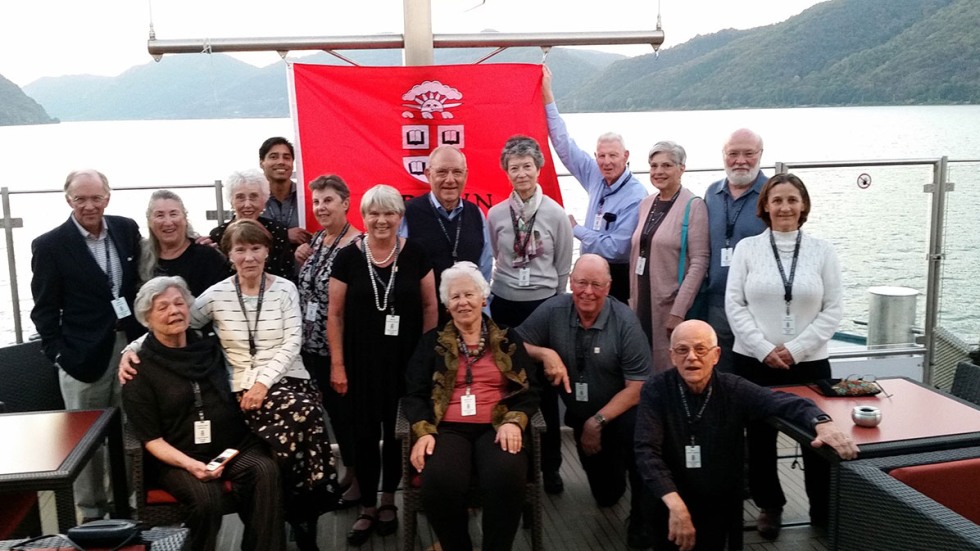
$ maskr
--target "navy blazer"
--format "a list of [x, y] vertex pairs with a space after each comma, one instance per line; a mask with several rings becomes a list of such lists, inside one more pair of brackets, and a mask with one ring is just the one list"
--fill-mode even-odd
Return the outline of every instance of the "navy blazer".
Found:
[[[65, 223], [32, 241], [32, 290], [35, 304], [30, 316], [40, 334], [45, 355], [77, 380], [88, 383], [96, 381], [106, 372], [112, 352], [117, 328], [117, 318], [111, 303], [113, 298], [107, 277], [92, 255], [74, 221], [70, 217]], [[129, 218], [105, 215], [104, 219], [120, 260], [123, 272], [120, 293], [132, 309], [138, 285], [138, 267], [141, 236], [136, 222]], [[130, 341], [146, 331], [131, 315], [119, 321], [118, 329], [125, 330]]]

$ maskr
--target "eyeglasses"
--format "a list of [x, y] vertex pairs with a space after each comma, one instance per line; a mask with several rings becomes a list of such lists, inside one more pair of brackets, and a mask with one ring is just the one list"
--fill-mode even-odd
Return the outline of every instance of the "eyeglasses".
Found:
[[678, 165], [670, 162], [658, 163], [654, 162], [650, 162], [649, 165], [651, 170], [661, 169], [665, 170], [669, 170]]
[[752, 160], [759, 156], [762, 150], [732, 150], [725, 153], [727, 159], [732, 161], [736, 160], [741, 157], [743, 157], [748, 160]]
[[594, 291], [600, 291], [608, 286], [610, 282], [604, 282], [590, 281], [582, 279], [575, 279], [571, 281], [572, 286], [581, 289], [591, 286]]
[[69, 199], [74, 205], [78, 206], [82, 206], [86, 204], [91, 203], [96, 206], [100, 206], [107, 200], [107, 196], [101, 195], [87, 197], [83, 196], [69, 197]]
[[698, 345], [694, 347], [682, 346], [671, 348], [671, 352], [679, 356], [685, 357], [689, 355], [692, 350], [693, 350], [696, 356], [700, 358], [705, 356], [718, 346], [710, 346]]

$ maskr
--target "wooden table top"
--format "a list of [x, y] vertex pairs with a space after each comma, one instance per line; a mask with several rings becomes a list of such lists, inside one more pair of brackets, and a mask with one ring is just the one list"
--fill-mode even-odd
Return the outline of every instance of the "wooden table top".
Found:
[[[884, 393], [866, 397], [826, 397], [816, 390], [806, 385], [779, 387], [774, 390], [787, 392], [810, 399], [832, 417], [841, 430], [850, 435], [858, 446], [888, 443], [975, 433], [980, 434], [980, 410], [949, 395], [904, 378], [879, 379], [880, 384], [891, 397], [887, 397]], [[855, 425], [851, 418], [851, 411], [856, 406], [877, 406], [882, 414], [882, 421], [876, 428], [866, 428]]]
[[0, 414], [0, 475], [12, 475], [22, 473], [35, 473], [61, 470], [64, 463], [103, 414], [104, 410], [88, 410], [84, 411], [64, 411], [29, 413]]

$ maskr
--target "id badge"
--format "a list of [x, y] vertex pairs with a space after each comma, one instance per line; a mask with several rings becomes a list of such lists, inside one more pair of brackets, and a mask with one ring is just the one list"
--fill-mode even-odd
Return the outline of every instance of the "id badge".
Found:
[[471, 394], [466, 394], [461, 397], [461, 416], [476, 416], [476, 396]]
[[583, 382], [575, 382], [575, 397], [576, 401], [582, 402], [586, 402], [589, 400], [588, 395], [588, 384]]
[[519, 269], [518, 276], [518, 285], [521, 287], [526, 287], [530, 285], [530, 268], [524, 267]]
[[118, 319], [122, 319], [132, 315], [131, 311], [124, 297], [120, 297], [111, 301], [112, 307], [116, 314]]
[[194, 440], [196, 445], [203, 444], [207, 444], [211, 443], [211, 424], [209, 420], [202, 421], [194, 421]]
[[398, 336], [399, 332], [399, 323], [400, 315], [386, 315], [385, 320], [385, 329], [384, 334], [387, 336]]
[[309, 301], [307, 307], [305, 320], [313, 323], [316, 319], [318, 312], [318, 303], [313, 301]]
[[645, 267], [647, 259], [642, 256], [638, 256], [635, 270], [635, 274], [640, 276], [644, 275]]
[[795, 324], [795, 316], [791, 314], [782, 316], [782, 335], [796, 335]]
[[592, 229], [598, 231], [602, 229], [602, 225], [603, 219], [601, 211], [595, 215], [592, 226]]
[[726, 247], [721, 249], [720, 263], [721, 267], [730, 267], [732, 262], [733, 252], [733, 248]]
[[248, 369], [245, 373], [243, 381], [243, 388], [249, 389], [255, 384], [257, 377], [258, 373], [258, 369]]
[[701, 451], [699, 445], [689, 445], [685, 446], [686, 468], [702, 468], [701, 457]]

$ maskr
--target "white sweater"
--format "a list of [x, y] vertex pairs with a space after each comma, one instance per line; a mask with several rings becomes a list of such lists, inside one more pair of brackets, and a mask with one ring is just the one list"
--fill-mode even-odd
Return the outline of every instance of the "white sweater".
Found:
[[728, 276], [725, 301], [727, 316], [735, 338], [734, 351], [761, 361], [779, 345], [784, 345], [797, 363], [828, 358], [827, 344], [837, 329], [842, 316], [842, 298], [841, 271], [837, 255], [829, 242], [803, 234], [792, 291], [791, 313], [795, 318], [795, 335], [783, 335], [782, 320], [786, 313], [783, 282], [770, 245], [770, 233], [774, 236], [785, 274], [789, 278], [797, 232], [773, 232], [766, 230], [762, 234], [744, 239], [737, 244]]

